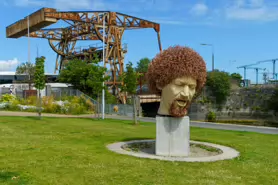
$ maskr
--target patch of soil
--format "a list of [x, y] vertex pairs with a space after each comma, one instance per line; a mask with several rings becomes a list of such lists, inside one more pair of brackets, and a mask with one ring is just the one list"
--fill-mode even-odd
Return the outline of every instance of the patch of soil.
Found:
[[[222, 153], [222, 151], [218, 149], [213, 147], [200, 144], [192, 144], [191, 142], [190, 147], [190, 153], [188, 157], [205, 157], [218, 155]], [[151, 142], [140, 142], [136, 143], [128, 144], [123, 145], [122, 147], [124, 150], [136, 152], [141, 153], [145, 153], [155, 155], [155, 141]]]

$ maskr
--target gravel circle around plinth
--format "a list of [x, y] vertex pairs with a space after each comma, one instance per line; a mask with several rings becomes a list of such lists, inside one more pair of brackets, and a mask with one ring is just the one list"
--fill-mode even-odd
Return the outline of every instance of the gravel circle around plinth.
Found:
[[159, 156], [155, 154], [155, 140], [132, 140], [134, 141], [119, 142], [107, 145], [107, 148], [112, 151], [117, 153], [134, 156], [134, 157], [154, 159], [161, 160], [172, 161], [195, 162], [210, 162], [222, 160], [232, 159], [238, 157], [240, 153], [234, 149], [226, 146], [206, 142], [194, 141], [190, 141], [190, 152], [189, 156], [185, 157]]

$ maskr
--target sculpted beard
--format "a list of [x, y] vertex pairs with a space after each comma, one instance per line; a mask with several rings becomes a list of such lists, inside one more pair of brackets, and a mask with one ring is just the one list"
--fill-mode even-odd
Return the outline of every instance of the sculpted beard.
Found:
[[186, 115], [187, 115], [187, 109], [189, 106], [189, 102], [187, 102], [186, 106], [182, 107], [178, 106], [176, 101], [173, 101], [170, 107], [169, 113], [171, 113], [169, 114], [175, 117], [182, 117]]

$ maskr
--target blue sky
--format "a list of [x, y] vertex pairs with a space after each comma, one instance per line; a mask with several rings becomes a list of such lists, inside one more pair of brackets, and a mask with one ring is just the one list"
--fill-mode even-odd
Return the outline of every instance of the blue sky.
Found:
[[[258, 61], [275, 58], [278, 58], [278, 39], [277, 35], [278, 27], [278, 0], [179, 0], [70, 0], [0, 0], [0, 15], [1, 19], [0, 30], [0, 71], [14, 71], [16, 66], [21, 63], [27, 61], [28, 57], [28, 43], [26, 37], [16, 39], [6, 38], [5, 28], [9, 25], [31, 13], [43, 7], [55, 8], [61, 11], [80, 10], [105, 10], [116, 11], [157, 22], [161, 24], [161, 40], [163, 49], [175, 45], [186, 45], [196, 50], [206, 60], [208, 69], [211, 70], [211, 48], [199, 45], [202, 43], [214, 44], [215, 56], [215, 68], [229, 72], [240, 72], [243, 76], [243, 69], [237, 69], [237, 66], [254, 63]], [[128, 54], [126, 55], [125, 62], [131, 61], [135, 64], [140, 58], [147, 57], [153, 58], [159, 51], [156, 34], [153, 29], [142, 29], [138, 30], [127, 30], [124, 35], [123, 42], [128, 44]], [[40, 55], [46, 56], [46, 71], [50, 73], [54, 72], [56, 55], [49, 46], [47, 40], [43, 39], [31, 38], [31, 57], [33, 63], [37, 53], [37, 48]], [[255, 66], [265, 68], [272, 73], [272, 64], [271, 62]], [[254, 70], [247, 70], [247, 77], [255, 81], [255, 74]], [[84, 46], [91, 44], [87, 42], [82, 41], [79, 45]], [[262, 74], [258, 77], [262, 82]]]

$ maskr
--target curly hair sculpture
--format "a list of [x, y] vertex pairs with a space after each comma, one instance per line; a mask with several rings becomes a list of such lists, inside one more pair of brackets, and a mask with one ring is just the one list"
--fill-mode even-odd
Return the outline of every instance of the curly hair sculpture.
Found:
[[190, 48], [185, 46], [181, 46], [177, 46], [169, 47], [169, 48], [156, 55], [150, 64], [146, 76], [148, 80], [149, 90], [153, 93], [161, 95], [161, 91], [160, 86], [162, 88], [168, 84], [173, 80], [185, 76], [189, 76], [197, 80], [197, 82], [195, 98], [198, 96], [206, 82], [207, 73], [205, 61], [203, 59], [197, 52]]

